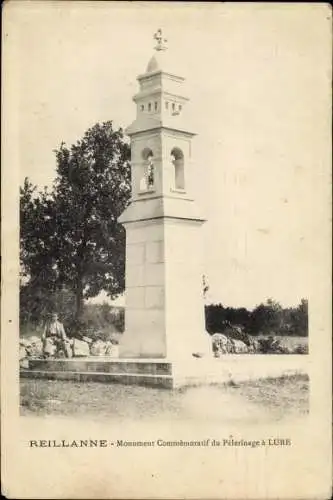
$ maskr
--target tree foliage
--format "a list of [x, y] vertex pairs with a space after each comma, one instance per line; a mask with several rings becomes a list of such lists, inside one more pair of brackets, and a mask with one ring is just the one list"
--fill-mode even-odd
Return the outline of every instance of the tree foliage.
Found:
[[42, 318], [52, 309], [53, 297], [57, 289], [57, 276], [55, 270], [55, 263], [51, 249], [52, 234], [53, 230], [51, 223], [53, 211], [53, 200], [46, 188], [41, 192], [37, 192], [37, 188], [26, 178], [23, 185], [20, 189], [20, 318], [21, 324], [31, 322], [35, 323]]
[[69, 147], [63, 142], [55, 152], [57, 166], [55, 180], [51, 191], [37, 192], [27, 178], [21, 190], [21, 258], [22, 278], [27, 282], [21, 287], [37, 297], [43, 291], [50, 296], [58, 290], [64, 288], [74, 294], [76, 299], [76, 318], [80, 317], [82, 313], [83, 299], [96, 296], [103, 289], [113, 298], [124, 290], [125, 236], [123, 227], [116, 221], [128, 203], [130, 194], [130, 149], [124, 138], [122, 129], [115, 130], [111, 121], [97, 124], [86, 131], [83, 138]]
[[296, 307], [292, 308], [282, 308], [280, 304], [272, 299], [268, 299], [265, 303], [260, 304], [250, 311], [245, 308], [237, 308], [225, 307], [221, 304], [213, 304], [205, 306], [206, 326], [207, 330], [211, 333], [220, 332], [224, 332], [227, 324], [229, 323], [243, 327], [245, 331], [253, 335], [257, 335], [262, 334], [266, 335], [275, 334], [283, 335], [308, 336], [308, 300], [302, 299], [300, 304]]

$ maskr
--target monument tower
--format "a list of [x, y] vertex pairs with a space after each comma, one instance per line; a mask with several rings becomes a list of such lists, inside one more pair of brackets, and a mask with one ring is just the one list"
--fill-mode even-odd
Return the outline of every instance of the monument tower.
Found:
[[209, 353], [209, 338], [205, 332], [202, 281], [201, 230], [204, 219], [198, 210], [192, 195], [193, 170], [191, 166], [192, 141], [194, 135], [186, 122], [186, 109], [190, 101], [184, 94], [184, 78], [173, 71], [173, 62], [160, 29], [154, 36], [156, 41], [155, 52], [148, 63], [145, 73], [138, 76], [139, 92], [132, 97], [136, 105], [136, 118], [126, 131], [131, 140], [131, 154], [132, 182], [130, 203], [118, 220], [126, 228], [126, 292], [125, 331], [120, 344], [120, 358], [162, 358], [172, 361], [191, 357], [196, 353]]

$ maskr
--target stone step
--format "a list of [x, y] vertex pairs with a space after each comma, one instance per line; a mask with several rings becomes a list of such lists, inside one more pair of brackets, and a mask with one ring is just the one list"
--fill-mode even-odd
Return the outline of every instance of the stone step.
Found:
[[100, 371], [79, 371], [81, 372], [66, 370], [60, 371], [29, 369], [20, 369], [20, 377], [25, 378], [56, 380], [70, 380], [76, 382], [92, 382], [115, 383], [119, 383], [127, 385], [138, 385], [150, 387], [156, 387], [168, 389], [172, 389], [174, 384], [172, 375], [138, 374], [140, 373], [120, 373], [115, 372], [111, 373]]
[[73, 359], [33, 359], [29, 360], [29, 370], [60, 372], [64, 371], [77, 372], [88, 372], [113, 374], [146, 375], [151, 375], [155, 376], [164, 375], [172, 375], [172, 363], [155, 360], [122, 360], [111, 358], [100, 358], [96, 359], [86, 358], [77, 358]]

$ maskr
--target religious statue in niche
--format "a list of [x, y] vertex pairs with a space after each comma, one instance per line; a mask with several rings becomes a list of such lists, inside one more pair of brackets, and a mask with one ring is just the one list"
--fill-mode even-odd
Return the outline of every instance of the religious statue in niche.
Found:
[[154, 169], [153, 156], [151, 153], [147, 158], [145, 162], [145, 167], [144, 174], [140, 182], [140, 190], [143, 191], [148, 190], [152, 190], [154, 187]]
[[172, 189], [176, 189], [176, 160], [175, 155], [171, 151], [170, 159], [172, 167], [172, 176], [173, 180]]
[[148, 189], [152, 189], [154, 186], [154, 166], [152, 158], [152, 156], [151, 155], [148, 159], [147, 172], [147, 187]]

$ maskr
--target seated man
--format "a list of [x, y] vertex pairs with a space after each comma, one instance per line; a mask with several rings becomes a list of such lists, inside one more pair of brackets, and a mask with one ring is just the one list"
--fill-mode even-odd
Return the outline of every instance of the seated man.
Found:
[[53, 313], [51, 319], [52, 320], [45, 325], [44, 331], [42, 335], [43, 347], [43, 351], [44, 355], [48, 357], [54, 355], [56, 355], [62, 351], [66, 357], [71, 357], [72, 355], [70, 344], [65, 332], [63, 324], [58, 320], [58, 313]]

